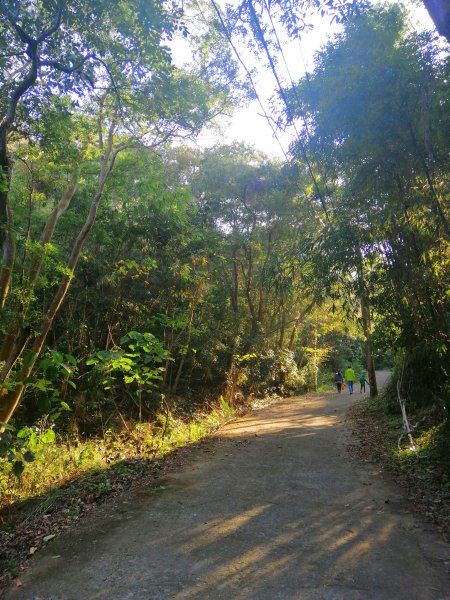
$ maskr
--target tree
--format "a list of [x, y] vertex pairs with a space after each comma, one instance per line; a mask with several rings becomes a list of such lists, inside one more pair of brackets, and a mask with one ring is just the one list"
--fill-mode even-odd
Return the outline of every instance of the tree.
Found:
[[447, 42], [450, 42], [450, 4], [444, 0], [423, 0], [424, 3], [440, 35], [446, 38]]
[[[56, 316], [67, 293], [85, 241], [94, 224], [107, 182], [119, 154], [128, 148], [139, 147], [149, 150], [167, 142], [170, 138], [195, 134], [210, 117], [224, 109], [228, 102], [218, 70], [189, 73], [173, 67], [167, 42], [175, 30], [183, 27], [179, 9], [167, 10], [163, 4], [135, 3], [134, 7], [98, 2], [98, 15], [91, 14], [85, 1], [73, 5], [59, 4], [51, 27], [45, 29], [45, 23], [54, 8], [52, 2], [44, 3], [26, 11], [23, 4], [14, 12], [8, 8], [0, 23], [15, 51], [8, 58], [1, 105], [6, 108], [1, 131], [3, 145], [3, 184], [2, 189], [4, 258], [0, 281], [0, 293], [4, 309], [13, 273], [15, 245], [11, 230], [12, 220], [10, 189], [12, 166], [6, 143], [19, 143], [25, 135], [31, 140], [38, 136], [40, 118], [49, 104], [62, 108], [65, 103], [75, 125], [72, 144], [75, 149], [66, 187], [54, 209], [49, 213], [26, 276], [26, 298], [13, 303], [12, 310], [15, 315], [6, 334], [0, 355], [4, 362], [1, 376], [4, 387], [0, 413], [0, 420], [7, 423], [16, 409]], [[30, 337], [26, 321], [45, 256], [59, 220], [70, 205], [83, 169], [83, 162], [96, 172], [97, 182], [93, 188], [87, 215], [68, 254], [59, 285], [55, 288], [53, 298], [45, 307], [40, 323]], [[22, 83], [15, 84], [15, 74], [22, 71], [27, 73]], [[91, 21], [99, 16], [104, 29], [91, 27]], [[28, 358], [20, 366], [18, 361], [29, 344]], [[43, 140], [35, 140], [45, 148], [48, 131], [44, 131]], [[58, 104], [54, 99], [57, 92], [65, 99]], [[232, 71], [228, 65], [224, 81]], [[20, 367], [13, 375], [12, 370], [16, 363]]]
[[[368, 0], [278, 0], [272, 4], [279, 8], [280, 20], [286, 25], [290, 35], [299, 35], [304, 31], [311, 28], [311, 19], [314, 15], [318, 14], [329, 19], [333, 22], [342, 22], [366, 9], [373, 4]], [[450, 7], [447, 0], [422, 0], [438, 32], [450, 43]], [[243, 12], [246, 2], [239, 7], [239, 12]]]
[[[396, 9], [369, 11], [347, 22], [344, 33], [320, 53], [312, 76], [302, 81], [292, 102], [299, 100], [298, 113], [306, 116], [310, 134], [303, 130], [303, 141], [320, 172], [326, 175], [326, 185], [333, 191], [330, 219], [317, 239], [314, 263], [322, 275], [328, 272], [329, 290], [335, 284], [347, 297], [350, 308], [352, 296], [362, 299], [362, 319], [370, 306], [377, 322], [382, 314], [386, 335], [397, 349], [403, 349], [411, 359], [411, 382], [425, 372], [434, 380], [437, 395], [447, 376], [448, 336], [446, 324], [448, 274], [445, 256], [448, 250], [448, 111], [446, 98], [448, 94], [448, 58], [427, 34], [405, 36], [401, 12]], [[412, 395], [420, 397], [420, 386], [412, 384]]]

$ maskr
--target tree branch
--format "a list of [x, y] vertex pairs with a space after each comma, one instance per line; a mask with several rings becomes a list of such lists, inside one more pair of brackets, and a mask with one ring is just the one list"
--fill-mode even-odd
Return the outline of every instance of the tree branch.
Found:
[[7, 19], [16, 31], [20, 38], [22, 42], [28, 45], [33, 42], [33, 38], [27, 34], [23, 28], [18, 24], [15, 17], [9, 11], [6, 7], [3, 7]]
[[49, 61], [47, 60], [43, 61], [39, 61], [38, 66], [50, 67], [54, 69], [65, 73], [70, 74], [81, 69], [85, 62], [91, 58], [95, 58], [95, 55], [91, 54], [87, 54], [79, 63], [71, 67], [65, 66], [58, 61]]
[[36, 39], [36, 43], [39, 44], [46, 40], [49, 37], [59, 29], [61, 23], [62, 13], [64, 5], [64, 1], [60, 0], [58, 8], [57, 14], [51, 26], [42, 32], [40, 36]]

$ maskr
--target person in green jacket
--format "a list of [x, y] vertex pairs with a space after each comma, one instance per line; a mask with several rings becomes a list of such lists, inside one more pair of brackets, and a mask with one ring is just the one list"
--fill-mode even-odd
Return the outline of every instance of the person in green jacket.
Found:
[[365, 394], [365, 386], [366, 382], [369, 386], [369, 383], [366, 378], [364, 373], [362, 373], [359, 378], [360, 388], [360, 393], [364, 392]]
[[345, 378], [350, 394], [353, 394], [353, 385], [357, 378], [355, 373], [351, 366], [352, 365], [349, 365], [344, 374]]

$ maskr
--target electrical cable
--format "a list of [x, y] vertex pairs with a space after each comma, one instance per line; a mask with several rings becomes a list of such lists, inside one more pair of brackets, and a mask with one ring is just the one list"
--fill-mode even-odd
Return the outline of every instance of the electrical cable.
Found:
[[[305, 116], [303, 112], [300, 108], [301, 102], [289, 68], [287, 60], [281, 44], [281, 42], [277, 32], [267, 0], [263, 0], [265, 9], [266, 9], [275, 38], [277, 45], [278, 50], [280, 53], [284, 63], [286, 71], [290, 81], [291, 89], [294, 95], [297, 102], [298, 107], [300, 116], [301, 116], [308, 140], [310, 140], [310, 135], [307, 121]], [[306, 72], [306, 66], [305, 69]]]
[[257, 91], [253, 78], [249, 70], [245, 64], [233, 42], [230, 34], [225, 23], [215, 0], [210, 0], [220, 22], [226, 37], [234, 53], [246, 73], [250, 83], [265, 117], [280, 148], [287, 162], [289, 162], [289, 158], [280, 141], [278, 135]]
[[[301, 101], [291, 73], [289, 67], [285, 54], [283, 50], [279, 36], [270, 10], [270, 6], [266, 0], [263, 0], [266, 11], [269, 18], [273, 33], [274, 34], [278, 50], [283, 60], [288, 77], [290, 82], [290, 86], [296, 100], [299, 113], [302, 120], [305, 133], [309, 142], [311, 140], [311, 136], [307, 120], [305, 114], [301, 109]], [[334, 209], [332, 198], [332, 194], [328, 187], [324, 177], [324, 183], [326, 195], [330, 200], [332, 208]], [[306, 74], [306, 67], [301, 50], [301, 45], [300, 48], [300, 54]], [[307, 82], [310, 86], [309, 78], [307, 76]], [[296, 127], [295, 130], [298, 138], [298, 133]], [[300, 44], [298, 36], [296, 38]]]
[[323, 196], [320, 190], [317, 179], [315, 175], [308, 157], [305, 146], [302, 141], [299, 133], [296, 127], [292, 112], [286, 95], [282, 86], [271, 55], [256, 12], [254, 8], [252, 0], [247, 0], [247, 3], [250, 10], [250, 14], [256, 29], [259, 40], [265, 51], [272, 72], [277, 83], [280, 95], [286, 107], [287, 115], [293, 126], [296, 133], [298, 143], [301, 154], [306, 165], [310, 177], [312, 181], [326, 218], [329, 222], [329, 216], [327, 207]]

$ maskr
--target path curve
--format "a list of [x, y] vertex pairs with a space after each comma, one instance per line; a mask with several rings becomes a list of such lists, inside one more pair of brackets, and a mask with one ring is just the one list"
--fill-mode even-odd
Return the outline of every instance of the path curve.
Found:
[[345, 600], [437, 600], [450, 599], [448, 571], [450, 560], [449, 546], [440, 541], [427, 525], [414, 520], [399, 489], [374, 465], [354, 461], [346, 451], [349, 433], [343, 417], [354, 396], [343, 394], [313, 394], [284, 400], [228, 425], [211, 442], [194, 450], [188, 467], [158, 483], [158, 489], [144, 489], [123, 498], [112, 507], [106, 505], [89, 515], [75, 532], [62, 535], [38, 555], [22, 578], [23, 586], [7, 593], [8, 600], [241, 600], [309, 599]]

